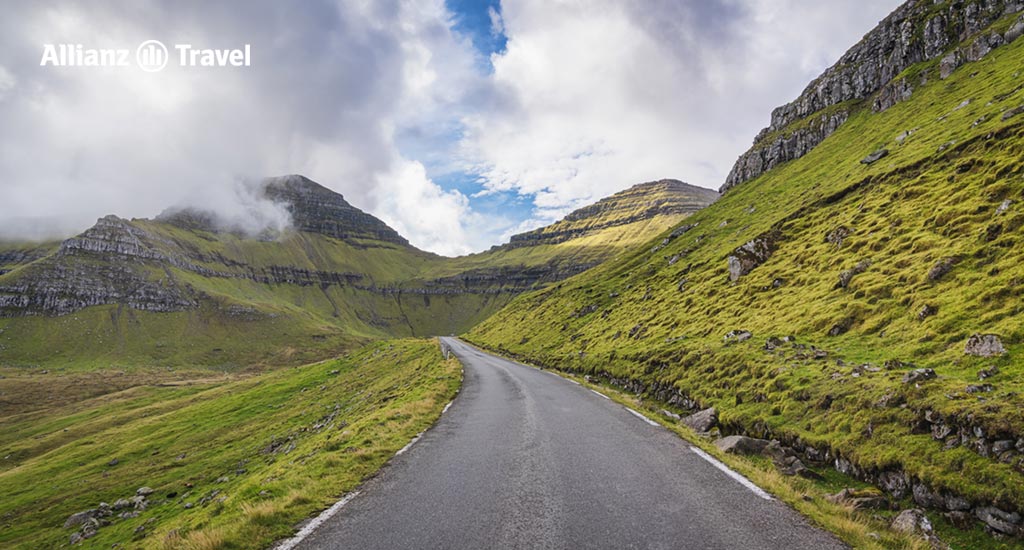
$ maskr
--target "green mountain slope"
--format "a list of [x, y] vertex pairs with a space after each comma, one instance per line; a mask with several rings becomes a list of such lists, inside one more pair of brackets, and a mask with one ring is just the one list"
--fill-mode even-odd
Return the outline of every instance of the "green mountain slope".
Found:
[[[469, 333], [470, 340], [541, 364], [590, 374], [685, 412], [701, 407], [716, 407], [724, 431], [778, 438], [810, 459], [879, 485], [893, 495], [998, 533], [1020, 536], [1024, 490], [1024, 299], [1024, 40], [1019, 40], [1024, 21], [1014, 4], [908, 2], [856, 47], [884, 57], [854, 59], [883, 73], [893, 51], [924, 51], [937, 16], [951, 37], [946, 46], [891, 71], [890, 79], [830, 104], [816, 85], [772, 117], [781, 126], [767, 129], [737, 164], [723, 198], [650, 243], [558, 286], [523, 295]], [[845, 113], [817, 144], [804, 133], [839, 110]], [[856, 66], [847, 56], [815, 84]], [[892, 86], [913, 88], [891, 102]], [[785, 155], [765, 152], [780, 138]], [[884, 157], [873, 161], [865, 157], [884, 148]], [[905, 44], [892, 44], [902, 27]], [[978, 55], [977, 44], [997, 44]]]
[[198, 365], [232, 370], [260, 364], [298, 364], [331, 355], [372, 339], [463, 332], [501, 307], [515, 295], [574, 275], [663, 230], [718, 197], [717, 193], [669, 180], [640, 185], [602, 201], [596, 209], [578, 211], [551, 227], [560, 232], [557, 239], [522, 238], [488, 252], [461, 258], [445, 258], [418, 250], [381, 221], [349, 205], [342, 196], [298, 175], [267, 179], [261, 189], [264, 197], [287, 207], [293, 226], [278, 235], [268, 231], [255, 236], [220, 227], [214, 215], [193, 210], [168, 212], [154, 220], [126, 220], [110, 215], [82, 234], [57, 244], [0, 244], [0, 364], [84, 367], [119, 365]]

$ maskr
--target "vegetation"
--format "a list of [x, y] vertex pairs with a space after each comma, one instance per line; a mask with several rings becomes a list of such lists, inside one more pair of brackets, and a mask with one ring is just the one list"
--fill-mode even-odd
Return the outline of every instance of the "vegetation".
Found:
[[[1017, 41], [961, 68], [944, 81], [933, 70], [908, 100], [880, 113], [856, 109], [844, 125], [810, 153], [739, 186], [685, 222], [695, 227], [675, 239], [666, 234], [643, 248], [551, 288], [524, 295], [470, 332], [470, 340], [543, 364], [579, 373], [600, 373], [639, 381], [648, 389], [660, 383], [718, 409], [726, 427], [827, 449], [870, 471], [902, 470], [937, 489], [1014, 509], [1024, 509], [1024, 464], [1018, 451], [995, 452], [981, 441], [957, 445], [933, 439], [923, 421], [926, 410], [1000, 438], [1022, 438], [1022, 384], [1024, 264], [1021, 230], [1024, 220], [1024, 115], [1013, 115], [1024, 102], [1024, 41]], [[763, 236], [775, 253], [733, 283], [726, 260], [739, 246]], [[965, 355], [965, 343], [972, 334], [997, 334], [1009, 353], [988, 358]], [[906, 384], [902, 378], [915, 368], [933, 368], [939, 378]], [[868, 166], [858, 161], [884, 146], [890, 155]], [[725, 336], [732, 330], [749, 330], [755, 337], [742, 342]], [[770, 337], [794, 336], [796, 342], [765, 346]], [[998, 373], [979, 381], [979, 371]]]
[[[254, 548], [290, 535], [299, 521], [324, 508], [376, 471], [416, 434], [430, 426], [457, 391], [461, 377], [457, 360], [443, 360], [435, 342], [427, 340], [397, 340], [377, 343], [343, 358], [255, 375], [192, 373], [197, 379], [173, 373], [132, 370], [85, 373], [3, 369], [0, 383], [0, 504], [0, 546], [7, 548], [50, 548], [64, 545], [78, 528], [61, 527], [72, 514], [134, 496], [141, 486], [153, 489], [144, 509], [129, 507], [105, 518], [111, 522], [81, 544], [82, 548], [200, 548]], [[137, 517], [118, 518], [121, 512], [138, 512]]]

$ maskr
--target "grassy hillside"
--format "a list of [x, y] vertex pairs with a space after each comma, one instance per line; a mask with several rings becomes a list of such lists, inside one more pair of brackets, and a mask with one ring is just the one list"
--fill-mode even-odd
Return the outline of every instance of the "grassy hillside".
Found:
[[217, 227], [212, 218], [190, 210], [164, 215], [156, 220], [125, 220], [110, 215], [74, 239], [44, 245], [0, 244], [0, 365], [82, 368], [143, 365], [172, 367], [201, 366], [231, 371], [261, 365], [293, 365], [335, 355], [374, 339], [464, 332], [506, 304], [515, 295], [577, 274], [669, 227], [717, 197], [717, 193], [671, 181], [639, 185], [608, 198], [522, 240], [480, 254], [450, 259], [418, 250], [378, 220], [352, 207], [338, 194], [301, 177], [271, 179], [288, 183], [282, 200], [293, 200], [294, 227], [279, 234], [254, 236]]
[[[517, 297], [511, 305], [469, 332], [470, 340], [553, 367], [635, 381], [648, 398], [677, 392], [717, 409], [727, 430], [778, 437], [792, 444], [817, 448], [871, 477], [890, 472], [909, 484], [898, 493], [908, 499], [911, 485], [922, 484], [933, 492], [963, 495], [973, 503], [991, 503], [1005, 510], [1024, 510], [1024, 455], [1016, 444], [1024, 434], [1021, 358], [1024, 354], [1024, 209], [1024, 41], [1018, 40], [956, 70], [947, 80], [937, 78], [937, 60], [912, 66], [902, 75], [920, 83], [909, 99], [877, 114], [870, 109], [870, 98], [852, 106], [849, 120], [811, 152], [730, 190], [721, 200], [684, 221], [689, 230], [673, 237], [668, 233], [629, 254], [551, 288]], [[1009, 353], [992, 357], [967, 356], [964, 348], [972, 334], [996, 334]], [[770, 257], [733, 281], [728, 258], [751, 254], [738, 248], [752, 242]], [[903, 382], [914, 368], [933, 368], [938, 378]], [[867, 166], [858, 161], [882, 147], [889, 155]], [[752, 332], [750, 340], [726, 336], [740, 330]], [[1004, 29], [1015, 16], [996, 24]]]
[[[256, 548], [291, 534], [295, 523], [328, 506], [378, 468], [417, 433], [429, 426], [458, 390], [461, 374], [456, 360], [444, 360], [433, 340], [400, 340], [375, 344], [344, 358], [252, 376], [193, 373], [197, 378], [157, 371], [29, 372], [18, 369], [0, 369], [0, 521], [0, 548], [59, 548], [84, 527], [62, 527], [71, 515], [107, 503], [116, 509], [98, 517], [99, 529], [78, 548]], [[134, 496], [141, 487], [153, 489], [142, 505], [116, 503]]]

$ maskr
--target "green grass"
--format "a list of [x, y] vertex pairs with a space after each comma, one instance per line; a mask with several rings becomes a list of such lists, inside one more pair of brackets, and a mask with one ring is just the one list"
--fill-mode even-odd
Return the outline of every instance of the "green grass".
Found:
[[[579, 373], [605, 373], [674, 388], [720, 410], [725, 424], [830, 449], [868, 469], [903, 469], [934, 487], [1024, 510], [1024, 480], [1020, 455], [1003, 464], [962, 447], [950, 450], [915, 429], [924, 410], [931, 409], [981, 425], [988, 432], [1024, 436], [1024, 362], [1024, 237], [1024, 115], [1001, 121], [1002, 111], [1024, 104], [1024, 41], [1019, 41], [963, 66], [945, 81], [934, 76], [909, 99], [880, 114], [861, 108], [834, 134], [809, 153], [736, 188], [685, 222], [700, 225], [653, 253], [649, 245], [553, 287], [522, 296], [469, 333], [470, 340], [540, 363]], [[781, 236], [774, 256], [735, 283], [729, 281], [726, 258], [736, 247], [775, 228]], [[987, 359], [964, 356], [964, 341], [973, 333], [997, 333], [1009, 350], [1009, 356]], [[794, 335], [799, 344], [827, 350], [828, 359], [816, 360], [789, 344], [772, 353], [762, 349], [768, 337]], [[910, 365], [934, 368], [940, 377], [917, 388], [900, 382]], [[978, 370], [999, 366], [992, 394], [966, 393], [967, 384], [978, 383]], [[836, 288], [840, 273], [867, 259], [871, 265], [845, 288]], [[927, 274], [938, 261], [951, 257], [959, 259], [950, 274], [931, 282]], [[754, 339], [729, 346], [722, 337], [734, 328], [753, 331]], [[867, 363], [880, 368], [892, 359], [905, 365], [854, 376], [854, 366]], [[858, 160], [880, 147], [889, 147], [891, 155], [867, 167]], [[826, 242], [826, 235], [840, 225], [852, 230], [841, 246]], [[918, 314], [925, 304], [938, 313], [919, 321]], [[905, 130], [914, 130], [901, 146], [894, 139]], [[1006, 198], [1013, 202], [1007, 213], [995, 214]], [[836, 324], [848, 328], [841, 336], [828, 336]], [[891, 406], [878, 405], [888, 393], [897, 397]]]
[[114, 371], [83, 375], [5, 369], [0, 380], [0, 394], [41, 395], [87, 384], [90, 376], [107, 376], [93, 388], [72, 389], [65, 398], [41, 407], [34, 400], [6, 405], [0, 424], [0, 548], [55, 548], [67, 542], [73, 530], [61, 527], [70, 514], [132, 496], [143, 485], [155, 490], [149, 505], [137, 518], [115, 519], [81, 548], [179, 548], [254, 548], [290, 535], [297, 522], [324, 508], [376, 471], [417, 433], [429, 426], [458, 390], [461, 376], [457, 360], [443, 360], [434, 340], [399, 340], [377, 343], [344, 358], [254, 375], [205, 376], [193, 380], [150, 372], [125, 372], [127, 379], [118, 388]]

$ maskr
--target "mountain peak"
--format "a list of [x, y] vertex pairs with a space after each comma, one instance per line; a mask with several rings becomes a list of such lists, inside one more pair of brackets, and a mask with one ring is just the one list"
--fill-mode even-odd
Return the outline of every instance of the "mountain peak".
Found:
[[340, 239], [370, 239], [408, 246], [409, 242], [381, 220], [349, 204], [342, 195], [323, 186], [304, 176], [294, 175], [267, 178], [261, 183], [263, 195], [270, 200], [285, 205], [292, 217], [294, 227], [301, 231], [317, 233]]

